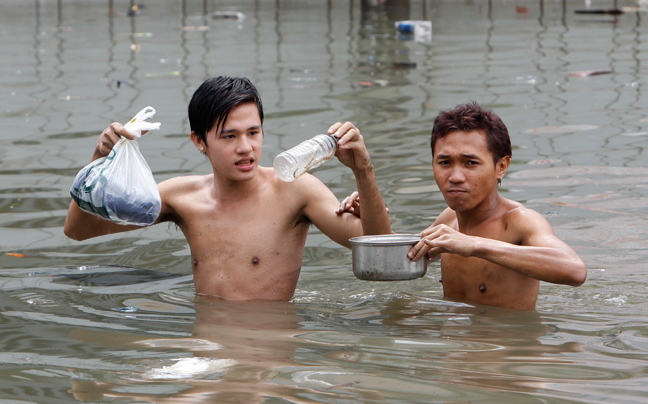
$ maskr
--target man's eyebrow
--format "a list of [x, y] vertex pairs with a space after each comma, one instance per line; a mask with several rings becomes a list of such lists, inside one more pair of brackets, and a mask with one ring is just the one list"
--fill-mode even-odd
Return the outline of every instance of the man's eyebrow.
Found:
[[[467, 153], [464, 153], [460, 154], [461, 157], [467, 159], [472, 159], [478, 160], [482, 159], [478, 156], [473, 154]], [[449, 158], [452, 156], [449, 154], [439, 154], [434, 158], [447, 159], [445, 158]]]
[[[224, 129], [220, 132], [221, 136], [223, 134], [227, 134], [239, 132], [235, 129]], [[254, 125], [248, 128], [247, 127], [247, 131], [258, 130], [260, 130], [262, 126], [260, 125]]]

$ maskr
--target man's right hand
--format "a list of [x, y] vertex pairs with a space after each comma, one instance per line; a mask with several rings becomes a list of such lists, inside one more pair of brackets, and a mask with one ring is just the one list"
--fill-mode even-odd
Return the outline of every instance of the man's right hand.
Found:
[[93, 157], [93, 161], [99, 158], [107, 156], [115, 145], [120, 139], [122, 136], [130, 140], [134, 140], [135, 136], [126, 130], [122, 124], [117, 122], [114, 122], [105, 129], [104, 129], [98, 139]]

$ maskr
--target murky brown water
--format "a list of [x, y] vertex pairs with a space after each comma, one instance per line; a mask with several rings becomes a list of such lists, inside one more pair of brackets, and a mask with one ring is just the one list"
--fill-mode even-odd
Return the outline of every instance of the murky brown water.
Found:
[[[648, 393], [648, 300], [645, 292], [648, 279], [648, 167], [648, 99], [645, 91], [648, 60], [647, 11], [628, 11], [619, 17], [574, 13], [587, 5], [580, 1], [400, 1], [376, 8], [359, 1], [141, 1], [140, 15], [128, 17], [128, 1], [3, 1], [0, 14], [0, 97], [2, 128], [0, 135], [0, 401], [6, 403], [134, 402], [465, 403], [643, 403]], [[186, 243], [178, 230], [164, 225], [126, 234], [76, 243], [61, 234], [72, 178], [89, 160], [98, 133], [111, 121], [125, 121], [146, 105], [155, 106], [162, 129], [139, 143], [158, 181], [177, 175], [208, 172], [209, 166], [189, 142], [186, 107], [192, 92], [207, 77], [222, 74], [249, 76], [260, 88], [266, 111], [263, 165], [269, 165], [277, 153], [343, 119], [355, 122], [365, 135], [396, 232], [417, 232], [428, 226], [444, 205], [431, 173], [428, 135], [437, 111], [472, 99], [492, 107], [508, 123], [515, 155], [501, 192], [545, 214], [559, 236], [575, 248], [590, 269], [587, 283], [579, 288], [543, 284], [536, 312], [522, 312], [450, 303], [442, 300], [438, 267], [433, 265], [425, 278], [410, 282], [375, 283], [356, 280], [351, 273], [350, 252], [313, 230], [304, 255], [304, 266], [295, 298], [289, 303], [231, 303], [195, 298]], [[335, 160], [314, 171], [341, 199], [355, 188], [352, 175]], [[432, 20], [431, 40], [398, 35], [395, 20]], [[244, 20], [212, 18], [216, 11], [239, 11]], [[590, 8], [610, 8], [613, 2], [592, 0]], [[578, 72], [603, 69], [604, 74], [584, 76]], [[619, 1], [619, 7], [638, 6], [634, 1]]]

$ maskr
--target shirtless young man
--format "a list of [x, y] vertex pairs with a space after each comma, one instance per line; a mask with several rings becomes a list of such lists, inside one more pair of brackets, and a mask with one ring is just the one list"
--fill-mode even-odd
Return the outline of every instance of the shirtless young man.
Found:
[[[263, 142], [263, 110], [259, 94], [251, 82], [244, 78], [216, 77], [204, 82], [194, 93], [188, 109], [193, 145], [209, 159], [214, 171], [210, 174], [171, 178], [158, 184], [162, 203], [161, 213], [156, 223], [173, 222], [181, 229], [189, 244], [196, 293], [238, 300], [290, 300], [294, 293], [302, 264], [302, 256], [309, 227], [312, 223], [333, 240], [350, 248], [349, 238], [365, 234], [391, 233], [391, 224], [377, 185], [369, 155], [359, 130], [350, 122], [333, 124], [327, 131], [339, 139], [336, 155], [341, 162], [353, 170], [360, 195], [362, 216], [343, 211], [335, 195], [316, 177], [306, 174], [289, 183], [279, 181], [272, 168], [259, 166]], [[119, 225], [84, 212], [72, 200], [63, 230], [68, 237], [77, 240], [136, 229], [140, 227]], [[99, 136], [92, 160], [106, 156], [121, 136], [133, 139], [120, 123], [113, 123]]]
[[434, 176], [448, 206], [438, 217], [433, 224], [421, 233], [423, 239], [410, 250], [409, 257], [415, 260], [435, 258], [440, 255], [444, 296], [451, 299], [496, 306], [530, 310], [535, 308], [540, 281], [577, 286], [583, 284], [586, 278], [586, 266], [569, 246], [555, 236], [549, 223], [538, 213], [500, 195], [497, 189], [510, 164], [512, 151], [507, 128], [498, 116], [474, 103], [469, 103], [441, 112], [435, 121], [431, 138]]

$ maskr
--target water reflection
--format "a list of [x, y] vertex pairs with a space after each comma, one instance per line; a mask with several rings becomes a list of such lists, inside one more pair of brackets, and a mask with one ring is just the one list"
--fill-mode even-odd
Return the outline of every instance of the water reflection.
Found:
[[[302, 403], [331, 402], [342, 399], [385, 400], [407, 397], [413, 400], [421, 399], [427, 394], [420, 384], [427, 380], [439, 383], [438, 391], [449, 398], [459, 389], [466, 389], [476, 396], [481, 389], [503, 392], [539, 393], [538, 389], [549, 390], [559, 374], [574, 380], [588, 380], [605, 376], [599, 371], [586, 372], [571, 354], [584, 352], [582, 345], [575, 342], [555, 343], [557, 328], [541, 315], [531, 312], [454, 304], [402, 294], [380, 306], [367, 303], [329, 311], [286, 302], [230, 302], [198, 296], [194, 302], [195, 317], [190, 336], [178, 338], [148, 338], [133, 332], [75, 329], [70, 332], [70, 338], [114, 351], [143, 351], [148, 359], [136, 361], [137, 373], [123, 375], [112, 381], [82, 380], [73, 382], [70, 391], [77, 400], [86, 401], [118, 397], [154, 402], [263, 402], [269, 396]], [[187, 310], [176, 304], [130, 299], [131, 303], [150, 313], [180, 313]], [[166, 381], [165, 398], [159, 396], [159, 381]], [[168, 356], [167, 351], [172, 351], [181, 358]], [[158, 393], [148, 392], [153, 385]], [[575, 367], [573, 372], [565, 369], [571, 366]], [[152, 359], [161, 355], [165, 359]]]
[[[47, 402], [133, 400], [148, 401], [258, 401], [327, 402], [468, 402], [642, 402], [646, 392], [646, 283], [648, 190], [644, 166], [647, 138], [643, 68], [646, 64], [644, 13], [603, 16], [574, 14], [578, 2], [423, 1], [277, 2], [250, 1], [146, 3], [136, 18], [127, 16], [129, 2], [7, 1], [0, 16], [3, 41], [2, 75], [0, 153], [0, 265], [2, 366], [0, 400]], [[161, 134], [140, 143], [158, 181], [173, 176], [208, 172], [210, 168], [189, 144], [186, 108], [190, 96], [206, 75], [246, 75], [259, 86], [266, 108], [264, 166], [280, 151], [342, 119], [356, 122], [365, 136], [396, 232], [419, 232], [445, 205], [430, 171], [429, 134], [437, 111], [471, 99], [492, 106], [508, 125], [515, 149], [512, 164], [501, 191], [547, 216], [558, 236], [574, 246], [591, 269], [586, 285], [577, 289], [542, 284], [536, 313], [500, 311], [439, 300], [438, 267], [433, 266], [422, 280], [389, 284], [357, 281], [350, 272], [350, 251], [338, 247], [313, 229], [305, 250], [303, 269], [294, 302], [266, 307], [195, 301], [186, 242], [175, 228], [163, 226], [76, 244], [65, 239], [61, 231], [73, 176], [88, 162], [97, 135], [109, 122], [126, 120], [145, 105], [154, 105], [163, 124]], [[356, 187], [352, 176], [333, 160], [314, 172], [342, 198]], [[394, 32], [394, 21], [429, 18], [433, 24], [432, 41], [420, 43]], [[246, 16], [241, 22], [213, 19], [212, 12], [238, 10]], [[611, 73], [577, 78], [569, 73], [597, 68]], [[136, 312], [115, 312], [115, 308], [134, 307]], [[184, 371], [176, 380], [162, 377]]]

